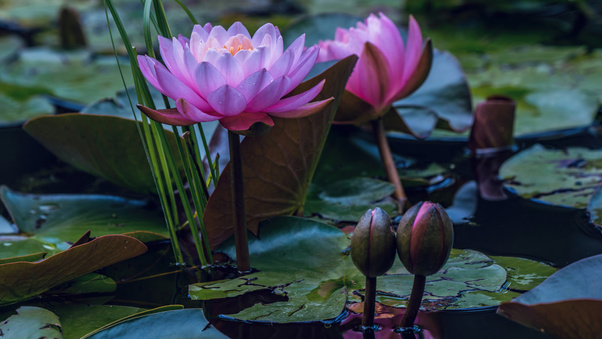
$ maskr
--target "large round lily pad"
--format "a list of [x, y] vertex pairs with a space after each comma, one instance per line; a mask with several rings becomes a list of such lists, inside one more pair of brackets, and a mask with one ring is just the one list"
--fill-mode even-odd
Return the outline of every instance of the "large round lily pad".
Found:
[[573, 208], [585, 208], [602, 179], [602, 153], [598, 150], [592, 150], [584, 148], [570, 148], [563, 150], [546, 149], [540, 145], [534, 145], [509, 159], [501, 166], [499, 174], [500, 178], [505, 181], [504, 186], [524, 198], [558, 206]]
[[[249, 244], [252, 266], [260, 271], [236, 279], [196, 284], [189, 286], [189, 295], [195, 300], [206, 300], [235, 297], [254, 291], [264, 290], [287, 298], [287, 301], [261, 304], [256, 304], [228, 317], [246, 321], [277, 322], [281, 323], [324, 320], [336, 318], [345, 306], [346, 301], [360, 301], [358, 296], [363, 293], [365, 277], [357, 270], [351, 261], [347, 250], [349, 237], [336, 228], [316, 221], [292, 217], [277, 217], [260, 223], [259, 238], [251, 238]], [[425, 307], [431, 309], [468, 308], [497, 305], [502, 301], [508, 301], [544, 279], [555, 270], [544, 264], [518, 258], [491, 258], [479, 252], [468, 250], [453, 250], [450, 260], [440, 273], [427, 278]], [[384, 276], [377, 279], [378, 298], [381, 302], [399, 307], [405, 305], [410, 292], [413, 278], [397, 259], [394, 267]], [[233, 257], [235, 253], [233, 241], [231, 238], [218, 249]]]

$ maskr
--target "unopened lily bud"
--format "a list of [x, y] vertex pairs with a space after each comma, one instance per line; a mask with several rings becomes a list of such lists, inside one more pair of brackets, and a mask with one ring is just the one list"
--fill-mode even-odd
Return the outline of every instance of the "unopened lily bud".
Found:
[[439, 271], [446, 262], [449, 257], [453, 242], [453, 225], [449, 217], [442, 206], [438, 204], [430, 202], [421, 202], [411, 208], [406, 212], [401, 220], [397, 230], [397, 251], [400, 259], [407, 270], [412, 274], [426, 276], [431, 275]]
[[357, 268], [367, 277], [376, 277], [385, 273], [391, 268], [395, 258], [395, 236], [390, 227], [390, 219], [386, 212], [377, 207], [373, 210], [369, 210], [362, 216], [355, 229], [351, 239], [350, 251], [352, 260]]

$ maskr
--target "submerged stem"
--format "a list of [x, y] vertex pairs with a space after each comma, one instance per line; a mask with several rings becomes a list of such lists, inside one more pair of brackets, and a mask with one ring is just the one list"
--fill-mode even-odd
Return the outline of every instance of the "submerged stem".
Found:
[[405, 328], [412, 327], [417, 316], [420, 307], [424, 292], [426, 279], [426, 276], [420, 275], [415, 275], [411, 293], [405, 312], [400, 324], [400, 328]]
[[377, 119], [372, 121], [373, 130], [377, 143], [382, 162], [387, 174], [388, 179], [395, 187], [394, 195], [398, 201], [400, 214], [404, 211], [407, 201], [407, 197], [400, 180], [390, 148], [389, 144], [386, 138], [386, 135], [382, 118]]
[[231, 131], [228, 131], [230, 158], [231, 184], [232, 190], [232, 204], [235, 230], [234, 231], [235, 236], [236, 258], [239, 272], [242, 273], [250, 271], [249, 252], [247, 238], [246, 215], [244, 200], [244, 187], [242, 165], [242, 159], [240, 149], [240, 142], [239, 135]]

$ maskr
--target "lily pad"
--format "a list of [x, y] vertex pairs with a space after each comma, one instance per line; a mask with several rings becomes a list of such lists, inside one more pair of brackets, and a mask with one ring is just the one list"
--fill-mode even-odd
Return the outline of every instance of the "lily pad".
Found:
[[546, 149], [540, 145], [535, 145], [512, 157], [501, 166], [499, 173], [500, 178], [505, 180], [504, 186], [523, 198], [558, 206], [573, 208], [585, 208], [598, 186], [602, 177], [602, 154], [597, 150], [591, 150], [584, 148], [569, 148], [565, 150]]
[[[77, 168], [94, 175], [100, 176], [120, 186], [142, 193], [154, 193], [156, 188], [143, 146], [137, 129], [143, 123], [123, 118], [105, 115], [79, 114], [75, 113], [52, 116], [46, 116], [34, 118], [26, 123], [23, 129], [58, 157]], [[178, 153], [174, 133], [166, 131], [167, 140], [171, 147], [178, 167], [183, 172], [183, 166]]]
[[8, 124], [18, 122], [23, 122], [34, 117], [47, 114], [52, 114], [56, 111], [54, 107], [45, 97], [35, 96], [30, 97], [24, 101], [18, 101], [2, 93], [0, 93], [0, 118], [0, 124]]
[[[249, 243], [251, 265], [260, 271], [236, 279], [196, 284], [189, 286], [189, 294], [195, 301], [235, 297], [249, 292], [263, 290], [284, 297], [288, 300], [254, 305], [228, 317], [246, 321], [279, 322], [317, 321], [335, 318], [345, 306], [345, 301], [359, 301], [364, 288], [365, 277], [355, 268], [346, 249], [349, 245], [349, 238], [340, 230], [316, 221], [291, 217], [278, 217], [261, 222], [259, 239], [252, 237]], [[493, 259], [479, 252], [454, 249], [448, 262], [441, 272], [427, 278], [426, 293], [424, 307], [428, 309], [456, 309], [498, 305], [502, 301], [508, 301], [530, 285], [521, 282], [531, 278], [535, 281], [542, 281], [548, 266], [523, 259], [497, 258]], [[402, 307], [406, 303], [411, 290], [413, 277], [397, 259], [392, 269], [384, 276], [377, 279], [378, 299], [381, 303]], [[218, 249], [233, 257], [236, 252], [231, 238]], [[505, 287], [510, 280], [510, 291]], [[498, 262], [508, 266], [503, 268]]]
[[145, 253], [147, 249], [145, 245], [136, 239], [121, 235], [107, 235], [95, 239], [82, 245], [76, 246], [35, 263], [25, 262], [17, 262], [0, 265], [0, 306], [11, 304], [30, 298], [47, 291], [53, 287], [99, 269], [139, 255]]
[[385, 181], [362, 177], [355, 178], [337, 181], [323, 187], [312, 185], [308, 193], [304, 210], [304, 215], [309, 216], [317, 214], [324, 218], [349, 221], [357, 221], [369, 209], [377, 206], [383, 209], [391, 215], [397, 214], [397, 205], [391, 200], [382, 200], [392, 195], [394, 190], [394, 185]]
[[93, 236], [98, 236], [110, 234], [119, 234], [138, 231], [148, 231], [167, 236], [167, 231], [163, 215], [161, 210], [152, 206], [148, 201], [127, 199], [121, 197], [101, 195], [72, 195], [64, 194], [48, 195], [26, 194], [13, 191], [3, 185], [0, 189], [0, 197], [8, 210], [20, 231], [29, 233], [34, 238], [65, 250], [66, 242], [75, 242], [86, 230], [91, 230]]
[[498, 308], [497, 313], [506, 317], [511, 320], [559, 338], [597, 338], [602, 330], [602, 317], [598, 311], [602, 306], [602, 278], [600, 274], [602, 270], [602, 254], [580, 260], [560, 270], [551, 276], [538, 286], [510, 302], [501, 304]]
[[181, 309], [155, 313], [146, 316], [138, 317], [125, 321], [101, 331], [85, 337], [91, 339], [100, 339], [105, 338], [109, 339], [122, 337], [133, 338], [147, 338], [151, 339], [170, 338], [196, 338], [203, 339], [208, 338], [215, 339], [228, 338], [212, 326], [205, 317], [202, 309]]
[[[7, 83], [34, 88], [44, 88], [52, 95], [60, 98], [85, 104], [104, 97], [111, 97], [115, 92], [123, 87], [122, 74], [126, 83], [133, 84], [131, 70], [127, 61], [121, 63], [121, 68], [117, 66], [114, 57], [104, 57], [81, 60], [82, 56], [86, 58], [87, 54], [71, 54], [60, 53], [49, 50], [37, 50], [32, 52], [24, 51], [36, 56], [21, 57], [18, 61], [5, 65], [0, 71], [0, 79]], [[65, 58], [73, 60], [65, 62]]]
[[[29, 238], [25, 236], [0, 236], [0, 248], [2, 248], [0, 256], [0, 260], [9, 260], [6, 262], [13, 262], [12, 258], [16, 259], [20, 257], [36, 254], [38, 256], [43, 252], [42, 259], [45, 254], [49, 252], [52, 254], [58, 252], [54, 247], [37, 239]], [[31, 260], [23, 260], [27, 262]]]
[[18, 51], [24, 46], [24, 41], [17, 36], [13, 35], [6, 36], [0, 37], [0, 62], [6, 62], [17, 55]]
[[16, 310], [17, 314], [11, 316], [0, 324], [0, 332], [5, 339], [30, 338], [63, 338], [62, 331], [59, 319], [54, 313], [43, 308], [28, 306], [23, 306]]

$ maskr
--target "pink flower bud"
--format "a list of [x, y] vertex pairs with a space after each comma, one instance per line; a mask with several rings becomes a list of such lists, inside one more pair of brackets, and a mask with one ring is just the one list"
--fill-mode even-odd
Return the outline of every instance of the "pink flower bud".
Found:
[[404, 215], [397, 229], [397, 251], [400, 259], [407, 270], [412, 274], [426, 276], [431, 275], [439, 271], [446, 262], [449, 257], [453, 242], [453, 225], [449, 217], [442, 206], [438, 204], [430, 202], [421, 202], [409, 209]]
[[390, 227], [390, 219], [386, 212], [377, 207], [373, 210], [368, 210], [361, 218], [356, 227], [351, 239], [351, 257], [356, 267], [367, 277], [375, 277], [386, 273], [391, 267], [395, 258], [395, 236]]

